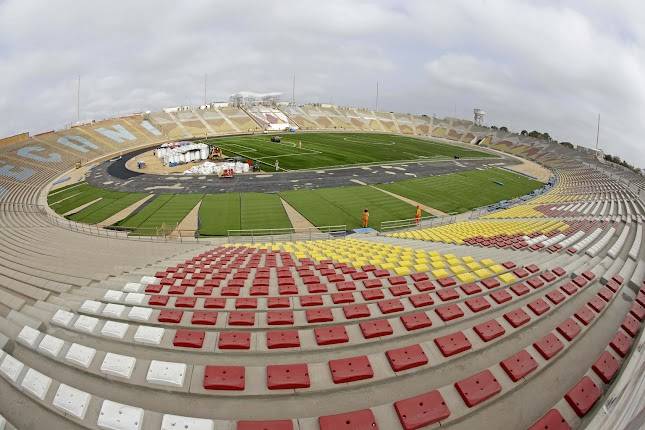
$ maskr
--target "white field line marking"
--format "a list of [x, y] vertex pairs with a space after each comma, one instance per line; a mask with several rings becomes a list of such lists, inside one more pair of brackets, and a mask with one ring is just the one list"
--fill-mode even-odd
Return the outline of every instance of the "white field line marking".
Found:
[[392, 146], [396, 145], [396, 142], [370, 142], [372, 141], [354, 139], [348, 138], [346, 137], [342, 139], [345, 141], [352, 142], [362, 144], [377, 145], [381, 145]]
[[304, 153], [292, 153], [279, 155], [260, 157], [256, 159], [261, 160], [280, 158], [284, 157], [301, 156], [313, 155], [318, 154], [322, 154], [322, 152], [318, 151], [310, 150], [310, 152]]
[[[252, 148], [247, 147], [239, 144], [225, 144], [229, 146], [229, 147], [231, 146], [240, 147], [238, 148], [243, 148], [243, 150], [246, 150], [250, 152], [257, 152], [257, 150]], [[222, 149], [226, 150], [226, 148], [222, 146]]]

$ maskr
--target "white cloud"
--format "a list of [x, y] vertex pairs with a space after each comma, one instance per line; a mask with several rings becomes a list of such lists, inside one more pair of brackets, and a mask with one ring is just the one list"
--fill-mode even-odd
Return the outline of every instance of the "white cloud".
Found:
[[94, 118], [185, 103], [202, 103], [202, 77], [207, 72], [209, 99], [221, 99], [238, 90], [281, 91], [290, 97], [292, 73], [297, 73], [297, 100], [373, 106], [375, 80], [381, 81], [381, 108], [389, 110], [470, 117], [473, 106], [488, 110], [490, 122], [517, 130], [525, 128], [547, 131], [557, 139], [592, 146], [597, 112], [602, 114], [601, 144], [608, 151], [645, 166], [641, 140], [640, 112], [645, 112], [645, 33], [645, 7], [631, 0], [605, 1], [454, 0], [447, 2], [421, 0], [397, 1], [283, 1], [279, 2], [198, 0], [180, 3], [164, 0], [78, 2], [73, 0], [39, 1], [6, 0], [0, 3], [0, 128], [0, 135], [57, 128], [75, 119], [75, 78], [81, 73], [83, 118]]

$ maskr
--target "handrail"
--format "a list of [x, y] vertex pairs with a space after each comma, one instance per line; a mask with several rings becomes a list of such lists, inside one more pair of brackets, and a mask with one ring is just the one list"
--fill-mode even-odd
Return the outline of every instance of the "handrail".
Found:
[[341, 237], [347, 234], [347, 225], [334, 225], [332, 226], [326, 226], [302, 228], [253, 229], [227, 230], [228, 243], [250, 241], [251, 243], [260, 242], [268, 242], [273, 243], [282, 241], [305, 240], [325, 239]]
[[380, 232], [388, 231], [389, 230], [400, 229], [410, 227], [421, 226], [428, 227], [429, 221], [437, 219], [437, 217], [431, 216], [425, 216], [420, 218], [418, 224], [416, 218], [411, 218], [395, 220], [386, 221], [382, 221], [380, 225]]
[[500, 207], [500, 202], [476, 208], [461, 214], [450, 214], [446, 216], [438, 217], [425, 217], [417, 224], [415, 218], [380, 222], [380, 233], [397, 230], [401, 231], [432, 227], [449, 223], [455, 222], [457, 218], [471, 220], [492, 213], [503, 210], [518, 204], [525, 203], [538, 197], [543, 195], [554, 187], [557, 182], [555, 178], [541, 187], [528, 194], [506, 201], [506, 205]]
[[[40, 216], [45, 221], [54, 226], [68, 230], [93, 236], [118, 239], [144, 241], [182, 242], [191, 241], [198, 241], [205, 239], [199, 235], [199, 230], [178, 229], [177, 225], [166, 228], [153, 227], [135, 228], [128, 228], [120, 226], [99, 227], [98, 225], [81, 223], [67, 219], [53, 212], [49, 207], [38, 204], [6, 202], [0, 202], [0, 212], [7, 212], [23, 214], [35, 214]], [[216, 238], [207, 238], [210, 240], [216, 240]]]

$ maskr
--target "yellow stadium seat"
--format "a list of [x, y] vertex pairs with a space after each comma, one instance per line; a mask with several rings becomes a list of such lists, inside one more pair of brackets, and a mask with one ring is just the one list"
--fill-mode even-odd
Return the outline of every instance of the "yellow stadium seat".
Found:
[[489, 270], [485, 268], [484, 268], [473, 271], [475, 272], [473, 273], [481, 279], [487, 278], [493, 276], [493, 273]]
[[475, 270], [477, 270], [481, 268], [481, 265], [479, 263], [475, 262], [471, 262], [466, 264], [468, 268], [469, 268], [474, 271]]
[[512, 273], [506, 273], [499, 275], [499, 279], [506, 284], [509, 284], [513, 282], [517, 279]]
[[502, 265], [498, 264], [496, 264], [489, 266], [488, 269], [497, 274], [505, 272], [506, 270]]
[[457, 277], [462, 283], [471, 283], [476, 281], [477, 279], [473, 274], [469, 273], [461, 273], [463, 274], [458, 274]]
[[436, 269], [431, 272], [435, 278], [439, 279], [448, 277], [451, 275], [444, 269]]
[[397, 275], [401, 275], [401, 276], [410, 274], [410, 271], [408, 267], [396, 267], [394, 270]]
[[468, 271], [467, 270], [464, 266], [458, 265], [454, 265], [456, 266], [450, 266], [449, 268], [453, 273], [458, 274], [464, 273]]
[[436, 262], [432, 262], [431, 265], [434, 269], [441, 269], [445, 268], [446, 264], [444, 262], [440, 261], [434, 261]]
[[417, 264], [413, 266], [416, 272], [427, 272], [429, 269], [428, 265], [426, 264]]

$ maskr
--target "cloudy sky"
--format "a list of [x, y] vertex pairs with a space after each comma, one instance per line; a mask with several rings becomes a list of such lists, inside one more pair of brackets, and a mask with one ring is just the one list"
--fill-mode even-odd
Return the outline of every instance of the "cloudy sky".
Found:
[[471, 118], [474, 106], [487, 110], [487, 123], [518, 131], [522, 129], [548, 131], [554, 138], [588, 146], [595, 145], [596, 118], [601, 113], [600, 146], [607, 151], [645, 168], [642, 117], [645, 111], [645, 6], [640, 0], [525, 1], [521, 0], [400, 0], [380, 1], [342, 0], [220, 1], [194, 0], [183, 2], [164, 0], [111, 1], [41, 0], [0, 0], [0, 137], [24, 131], [38, 132], [62, 127], [76, 120], [76, 80], [81, 75], [81, 120], [178, 105], [203, 103], [203, 75], [208, 74], [207, 99], [224, 100], [235, 91], [283, 91], [287, 99], [291, 96], [292, 74], [296, 74], [296, 101], [374, 107], [376, 81], [380, 81], [380, 109]]

